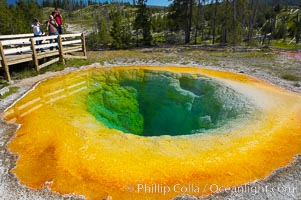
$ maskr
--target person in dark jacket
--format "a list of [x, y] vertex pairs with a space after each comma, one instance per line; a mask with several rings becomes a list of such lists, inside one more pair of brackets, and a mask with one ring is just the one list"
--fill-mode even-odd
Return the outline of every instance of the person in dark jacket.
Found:
[[58, 32], [59, 34], [63, 34], [62, 25], [62, 16], [58, 9], [56, 7], [55, 9], [52, 13], [53, 16], [55, 20], [58, 25]]

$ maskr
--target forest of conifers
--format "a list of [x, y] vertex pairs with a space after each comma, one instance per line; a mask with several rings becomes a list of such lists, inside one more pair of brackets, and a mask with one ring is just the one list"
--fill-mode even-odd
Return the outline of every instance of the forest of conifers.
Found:
[[287, 40], [293, 43], [299, 43], [301, 30], [301, 0], [286, 1], [278, 0], [171, 0], [171, 4], [167, 7], [147, 6], [147, 0], [136, 0], [131, 3], [124, 3], [118, 0], [108, 3], [99, 3], [94, 0], [82, 1], [84, 0], [45, 0], [40, 4], [33, 0], [20, 0], [14, 5], [8, 5], [5, 0], [0, 0], [0, 34], [11, 34], [28, 33], [32, 31], [30, 25], [33, 18], [38, 18], [45, 22], [45, 17], [44, 10], [50, 7], [52, 8], [57, 7], [62, 11], [64, 18], [64, 22], [73, 21], [80, 18], [80, 21], [86, 20], [83, 25], [89, 25], [93, 31], [89, 33], [87, 42], [91, 49], [96, 49], [104, 47], [117, 48], [115, 49], [126, 48], [133, 46], [145, 46], [161, 44], [198, 44], [253, 45], [268, 45], [271, 40]]

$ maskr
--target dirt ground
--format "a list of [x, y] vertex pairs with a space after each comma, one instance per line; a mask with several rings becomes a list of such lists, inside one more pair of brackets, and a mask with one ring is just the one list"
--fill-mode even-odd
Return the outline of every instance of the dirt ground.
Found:
[[[211, 194], [213, 195], [197, 198], [199, 197], [185, 196], [175, 197], [176, 200], [217, 199], [266, 199], [277, 200], [290, 199], [294, 200], [301, 199], [301, 155], [296, 155], [288, 165], [282, 168], [276, 170], [269, 176], [262, 180], [258, 180], [245, 185], [238, 191], [233, 188], [227, 189], [227, 191]], [[22, 185], [11, 171], [15, 167], [17, 155], [12, 155], [8, 150], [6, 146], [13, 136], [17, 126], [13, 124], [7, 124], [1, 117], [0, 122], [0, 199], [7, 200], [13, 200], [20, 199], [24, 200], [61, 199], [86, 199], [83, 197], [77, 197], [70, 195], [61, 195], [53, 193], [46, 187], [42, 190], [38, 191], [33, 190]], [[242, 62], [233, 61], [229, 58], [222, 57], [218, 64], [194, 61], [188, 63], [178, 62], [173, 60], [169, 62], [151, 59], [145, 60], [139, 60], [134, 62], [122, 59], [115, 59], [114, 62], [95, 63], [94, 66], [102, 67], [103, 66], [140, 65], [157, 65], [162, 66], [167, 65], [186, 66], [201, 67], [218, 70], [229, 71], [239, 73], [243, 73], [260, 79], [283, 88], [297, 93], [301, 93], [300, 80], [294, 82], [281, 78], [273, 67], [263, 67], [251, 68], [247, 63], [253, 63], [252, 58], [246, 58]], [[17, 80], [11, 85], [19, 88], [18, 92], [11, 95], [4, 99], [0, 100], [0, 114], [40, 81], [54, 76], [79, 70], [90, 67], [84, 66], [79, 68], [70, 67], [58, 72], [48, 72], [44, 74], [21, 80]], [[274, 62], [283, 66], [284, 70], [297, 75], [301, 74], [301, 61], [286, 55], [279, 54]]]

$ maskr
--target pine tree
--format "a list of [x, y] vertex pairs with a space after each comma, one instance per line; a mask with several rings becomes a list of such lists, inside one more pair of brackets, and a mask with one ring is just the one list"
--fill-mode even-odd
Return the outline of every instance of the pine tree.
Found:
[[185, 34], [185, 43], [189, 43], [190, 41], [190, 36], [192, 24], [193, 11], [193, 7], [196, 1], [192, 0], [174, 0], [170, 7], [170, 13], [169, 18], [171, 23], [170, 24], [170, 29], [175, 31], [184, 30]]
[[17, 33], [25, 33], [32, 32], [31, 25], [32, 22], [34, 18], [36, 18], [40, 19], [42, 15], [41, 9], [40, 8], [37, 2], [33, 0], [26, 1], [22, 0], [19, 0], [16, 5], [14, 12], [13, 18], [12, 18], [14, 25], [16, 28]]
[[[219, 5], [218, 0], [215, 0], [215, 2], [214, 6], [211, 7], [213, 7], [212, 22], [211, 33], [212, 31], [212, 44], [215, 44], [216, 36], [216, 29], [217, 19], [218, 3]], [[212, 3], [211, 3], [213, 6], [214, 0], [212, 0]]]
[[256, 18], [258, 10], [258, 6], [259, 0], [250, 0], [249, 7], [249, 12], [248, 29], [248, 34], [247, 41], [250, 43], [252, 39], [254, 30], [254, 27], [256, 22]]
[[10, 34], [9, 24], [11, 16], [10, 14], [12, 13], [8, 12], [8, 7], [5, 0], [0, 0], [0, 34]]
[[112, 47], [116, 49], [119, 49], [123, 47], [122, 43], [122, 39], [121, 30], [122, 32], [121, 25], [121, 16], [119, 12], [118, 11], [114, 13], [112, 19], [113, 23], [111, 31], [111, 36], [113, 41], [112, 42]]
[[151, 28], [151, 21], [150, 12], [146, 5], [147, 0], [138, 0], [137, 3], [136, 2], [138, 8], [137, 13], [135, 20], [134, 26], [138, 34], [139, 29], [143, 30], [142, 31], [143, 37], [143, 44], [146, 45], [151, 45], [152, 41]]
[[104, 19], [102, 17], [100, 20], [100, 25], [98, 34], [100, 43], [101, 43], [105, 46], [107, 46], [111, 41], [111, 37], [107, 27], [107, 25]]
[[131, 38], [132, 34], [131, 31], [132, 29], [130, 20], [128, 18], [124, 20], [122, 27], [122, 33], [121, 40], [122, 38], [123, 47], [125, 48], [129, 46], [131, 42]]

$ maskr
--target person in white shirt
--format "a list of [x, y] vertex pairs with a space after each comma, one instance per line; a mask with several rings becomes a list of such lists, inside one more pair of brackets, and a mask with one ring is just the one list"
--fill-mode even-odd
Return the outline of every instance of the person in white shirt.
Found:
[[[43, 36], [43, 32], [42, 27], [38, 19], [36, 17], [33, 21], [32, 25], [31, 23], [32, 30], [33, 28], [34, 37], [39, 37]], [[42, 44], [42, 40], [36, 40], [36, 45], [40, 45]], [[44, 50], [45, 49], [41, 48], [37, 50], [37, 51], [41, 50], [39, 51], [44, 52]]]

